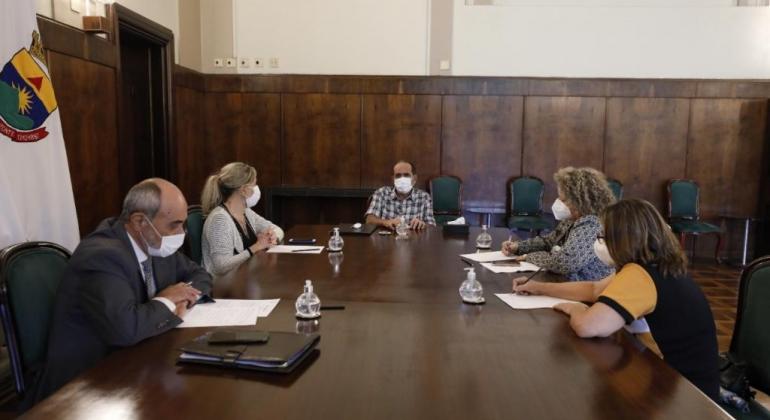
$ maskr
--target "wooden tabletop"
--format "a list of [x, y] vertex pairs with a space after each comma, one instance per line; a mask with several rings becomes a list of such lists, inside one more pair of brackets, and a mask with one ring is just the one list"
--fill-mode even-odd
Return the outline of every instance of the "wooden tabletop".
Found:
[[[571, 419], [730, 418], [692, 385], [624, 332], [607, 339], [578, 339], [570, 329], [566, 317], [550, 309], [514, 311], [493, 295], [510, 290], [510, 275], [494, 274], [478, 266], [477, 270], [488, 303], [478, 306], [462, 304], [457, 292], [467, 266], [457, 254], [475, 251], [476, 228], [466, 237], [445, 237], [437, 227], [401, 240], [391, 236], [346, 237], [341, 263], [332, 255], [259, 254], [229, 275], [216, 279], [215, 296], [222, 298], [282, 298], [272, 315], [257, 322], [261, 329], [277, 331], [319, 332], [322, 338], [314, 355], [289, 376], [176, 365], [179, 346], [208, 329], [178, 329], [118, 351], [28, 412], [30, 418], [156, 418], [381, 419], [408, 418], [567, 418]], [[299, 321], [294, 318], [294, 302], [306, 277], [312, 280], [323, 303], [343, 303], [345, 310], [325, 311], [317, 321]], [[287, 237], [316, 237], [322, 245], [328, 237], [329, 226], [299, 226], [289, 231]], [[492, 230], [496, 248], [509, 235], [505, 229]]]

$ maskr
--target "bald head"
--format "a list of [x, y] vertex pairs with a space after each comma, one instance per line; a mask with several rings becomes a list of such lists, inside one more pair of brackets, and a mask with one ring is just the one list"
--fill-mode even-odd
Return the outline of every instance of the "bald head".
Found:
[[[137, 234], [144, 231], [144, 237], [150, 237], [159, 241], [159, 236], [173, 235], [183, 232], [183, 226], [187, 216], [187, 203], [181, 191], [176, 185], [160, 178], [150, 178], [137, 184], [129, 190], [124, 201], [120, 218], [129, 233], [133, 232]], [[154, 244], [157, 241], [151, 240]]]

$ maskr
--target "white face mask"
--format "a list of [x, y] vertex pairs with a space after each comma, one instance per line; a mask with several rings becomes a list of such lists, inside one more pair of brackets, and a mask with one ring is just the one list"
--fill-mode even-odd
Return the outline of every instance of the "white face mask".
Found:
[[555, 219], [560, 221], [570, 219], [571, 215], [570, 209], [568, 208], [564, 202], [557, 198], [554, 202], [551, 209], [554, 215]]
[[250, 208], [256, 206], [261, 196], [261, 192], [258, 185], [254, 187], [252, 195], [247, 198], [246, 201], [246, 205]]
[[598, 258], [607, 266], [614, 267], [615, 263], [609, 253], [608, 249], [604, 240], [602, 239], [598, 239], [594, 242], [593, 247], [594, 251]]
[[394, 180], [394, 185], [397, 191], [402, 194], [408, 194], [412, 189], [412, 177], [401, 177]]
[[153, 248], [140, 232], [140, 234], [147, 245], [149, 255], [164, 258], [173, 254], [184, 244], [185, 232], [174, 235], [162, 236], [154, 226], [147, 216], [145, 216], [150, 225], [161, 238], [161, 243], [159, 248]]

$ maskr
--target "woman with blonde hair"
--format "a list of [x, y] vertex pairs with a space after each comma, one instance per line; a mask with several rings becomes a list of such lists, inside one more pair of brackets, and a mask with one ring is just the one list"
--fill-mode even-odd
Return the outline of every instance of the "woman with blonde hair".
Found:
[[593, 250], [593, 245], [601, 228], [598, 215], [603, 209], [614, 201], [614, 196], [608, 185], [607, 180], [604, 174], [592, 168], [584, 168], [565, 167], [553, 174], [557, 185], [558, 196], [552, 207], [553, 215], [559, 222], [555, 229], [549, 234], [522, 241], [507, 241], [502, 244], [502, 252], [507, 255], [520, 255], [519, 260], [527, 261], [549, 271], [561, 274], [571, 280], [600, 280], [613, 273], [612, 269], [598, 259]]
[[621, 201], [608, 207], [601, 216], [605, 235], [594, 243], [595, 251], [603, 261], [618, 268], [617, 274], [599, 282], [545, 283], [518, 278], [513, 280], [513, 291], [517, 293], [546, 295], [584, 302], [595, 302], [589, 307], [582, 303], [561, 303], [553, 308], [570, 316], [570, 325], [579, 337], [606, 337], [643, 316], [649, 325], [650, 331], [665, 361], [712, 399], [718, 401], [719, 389], [718, 349], [714, 319], [707, 301], [701, 289], [686, 273], [687, 260], [676, 238], [662, 217], [652, 204], [644, 200], [632, 199]]
[[283, 239], [284, 233], [280, 228], [251, 210], [257, 203], [261, 194], [257, 183], [257, 173], [254, 167], [240, 162], [226, 164], [218, 173], [208, 177], [203, 190], [201, 200], [203, 210], [206, 220], [203, 228], [202, 243], [203, 266], [212, 274], [220, 275], [236, 267], [258, 252], [266, 249]]

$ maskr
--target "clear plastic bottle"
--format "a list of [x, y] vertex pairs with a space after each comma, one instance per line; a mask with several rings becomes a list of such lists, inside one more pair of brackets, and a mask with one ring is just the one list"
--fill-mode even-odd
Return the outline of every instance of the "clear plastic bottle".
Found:
[[482, 232], [477, 236], [476, 241], [477, 248], [484, 249], [489, 249], [492, 244], [492, 236], [489, 234], [487, 225], [482, 225]]
[[344, 241], [340, 234], [339, 227], [333, 227], [333, 233], [328, 242], [328, 250], [331, 252], [337, 252], [342, 251], [344, 245]]
[[482, 285], [476, 280], [476, 275], [474, 267], [464, 268], [468, 272], [466, 278], [461, 285], [459, 289], [459, 293], [463, 301], [469, 303], [483, 303], [484, 301]]
[[296, 316], [300, 318], [309, 319], [317, 318], [321, 316], [320, 308], [321, 302], [318, 296], [313, 291], [313, 286], [311, 280], [306, 280], [303, 292], [297, 299], [295, 303], [296, 312]]
[[404, 216], [400, 216], [400, 222], [397, 226], [396, 228], [396, 232], [399, 237], [404, 237], [408, 235], [409, 228], [406, 222], [406, 220]]

